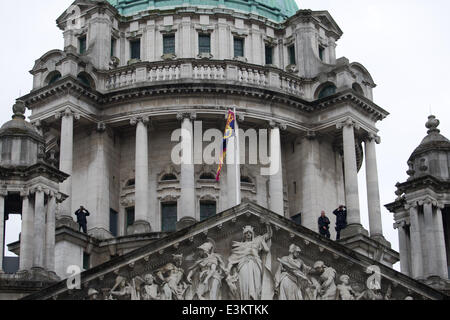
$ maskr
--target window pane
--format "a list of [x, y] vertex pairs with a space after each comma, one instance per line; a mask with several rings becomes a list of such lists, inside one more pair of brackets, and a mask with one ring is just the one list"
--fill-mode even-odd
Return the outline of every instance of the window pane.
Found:
[[273, 64], [273, 48], [269, 46], [266, 46], [265, 48], [265, 52], [266, 64]]
[[83, 255], [83, 269], [86, 270], [90, 269], [90, 255], [84, 252]]
[[133, 207], [126, 209], [126, 224], [127, 222], [126, 227], [128, 227], [134, 224], [135, 220], [135, 208]]
[[130, 41], [131, 55], [131, 59], [140, 59], [140, 40], [133, 40], [135, 41]]
[[86, 52], [87, 46], [86, 36], [83, 36], [79, 38], [79, 52], [80, 54], [84, 54]]
[[200, 205], [200, 221], [206, 220], [207, 219], [217, 214], [216, 207], [216, 202], [210, 201], [212, 202], [201, 202]]
[[110, 228], [109, 230], [114, 237], [117, 237], [118, 233], [118, 213], [112, 209], [110, 209]]
[[244, 40], [241, 38], [234, 38], [234, 56], [237, 57], [243, 57], [244, 55]]
[[330, 85], [326, 87], [319, 93], [318, 99], [321, 99], [335, 94], [337, 89], [334, 85]]
[[167, 35], [163, 37], [163, 54], [175, 54], [175, 35]]
[[115, 55], [116, 39], [112, 38], [111, 39], [111, 54], [110, 52], [111, 57], [115, 56]]
[[210, 35], [199, 35], [199, 53], [210, 53]]
[[161, 208], [162, 230], [164, 232], [171, 232], [176, 230], [177, 216], [177, 203], [163, 203]]
[[319, 56], [320, 60], [322, 60], [323, 62], [324, 58], [324, 51], [325, 49], [323, 47], [319, 46]]
[[288, 48], [289, 54], [289, 62], [291, 65], [295, 65], [296, 63], [296, 59], [295, 55], [296, 57], [295, 46], [293, 45]]

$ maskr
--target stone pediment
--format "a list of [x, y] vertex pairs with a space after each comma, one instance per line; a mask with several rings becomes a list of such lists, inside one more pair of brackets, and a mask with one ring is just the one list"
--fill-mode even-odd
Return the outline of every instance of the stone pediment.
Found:
[[320, 236], [316, 233], [255, 204], [247, 202], [202, 222], [174, 233], [162, 239], [82, 273], [79, 278], [75, 277], [71, 284], [80, 280], [80, 289], [69, 290], [66, 280], [24, 299], [83, 300], [87, 299], [136, 300], [174, 300], [225, 299], [229, 300], [256, 299], [293, 299], [326, 300], [359, 298], [365, 300], [445, 299], [445, 295], [390, 268], [380, 264], [348, 248]]

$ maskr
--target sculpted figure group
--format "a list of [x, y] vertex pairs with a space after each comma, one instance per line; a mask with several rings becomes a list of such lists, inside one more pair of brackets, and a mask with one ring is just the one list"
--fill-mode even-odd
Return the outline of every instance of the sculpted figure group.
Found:
[[[231, 252], [227, 264], [222, 256], [215, 252], [215, 246], [212, 241], [205, 243], [198, 247], [197, 259], [191, 267], [185, 271], [182, 267], [183, 261], [183, 255], [173, 255], [173, 261], [151, 273], [128, 280], [121, 276], [117, 277], [113, 288], [104, 294], [104, 299], [115, 300], [219, 300], [223, 298], [241, 300], [381, 300], [391, 299], [391, 287], [386, 294], [382, 293], [379, 283], [369, 286], [362, 292], [357, 292], [350, 284], [350, 279], [349, 275], [342, 275], [338, 280], [336, 270], [326, 265], [323, 261], [318, 261], [311, 267], [305, 264], [301, 258], [301, 250], [295, 243], [289, 246], [289, 255], [277, 259], [277, 265], [272, 268], [271, 246], [272, 230], [268, 224], [266, 233], [257, 237], [253, 227], [247, 225], [243, 230], [242, 241], [233, 242]], [[89, 289], [89, 299], [99, 299], [100, 295], [95, 289]], [[369, 280], [374, 271], [367, 269]], [[228, 296], [223, 297], [224, 293]]]

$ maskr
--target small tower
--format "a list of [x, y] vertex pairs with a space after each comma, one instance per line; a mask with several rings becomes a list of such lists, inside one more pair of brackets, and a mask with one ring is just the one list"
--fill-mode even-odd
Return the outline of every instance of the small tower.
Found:
[[[50, 164], [46, 159], [44, 138], [29, 122], [25, 121], [25, 104], [21, 101], [17, 101], [13, 108], [14, 114], [11, 121], [4, 124], [0, 130], [0, 293], [7, 293], [13, 297], [15, 292], [25, 293], [29, 290], [40, 289], [36, 284], [57, 280], [55, 269], [55, 216], [58, 202], [61, 202], [68, 197], [59, 192], [59, 183], [63, 182], [68, 176]], [[19, 256], [19, 271], [15, 274], [6, 274], [3, 269], [5, 222], [10, 214], [21, 214], [22, 218], [21, 234], [19, 243], [10, 245]]]
[[412, 154], [408, 161], [409, 169], [407, 173], [409, 177], [407, 181], [396, 185], [397, 189], [396, 193], [398, 197], [395, 202], [386, 205], [387, 209], [394, 213], [395, 227], [398, 231], [399, 237], [401, 268], [402, 273], [422, 281], [439, 289], [450, 290], [450, 283], [448, 279], [449, 254], [450, 198], [450, 141], [441, 134], [438, 128], [440, 121], [434, 116], [430, 116], [426, 124], [428, 134]]

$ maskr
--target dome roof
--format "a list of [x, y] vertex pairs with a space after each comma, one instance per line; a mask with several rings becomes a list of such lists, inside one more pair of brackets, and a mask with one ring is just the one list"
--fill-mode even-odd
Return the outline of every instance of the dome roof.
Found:
[[450, 151], [450, 142], [447, 138], [440, 134], [440, 130], [436, 128], [440, 125], [440, 122], [435, 116], [431, 115], [428, 119], [426, 124], [426, 128], [428, 128], [428, 135], [424, 138], [419, 146], [415, 150], [408, 161], [412, 161], [424, 153], [431, 151]]
[[13, 106], [13, 110], [14, 114], [11, 120], [5, 123], [0, 129], [0, 138], [6, 136], [10, 135], [19, 136], [25, 136], [39, 141], [40, 142], [44, 141], [43, 137], [39, 134], [33, 125], [25, 120], [25, 104], [21, 101], [17, 101], [17, 103]]
[[189, 6], [196, 6], [204, 8], [219, 7], [224, 7], [244, 12], [257, 14], [277, 22], [281, 22], [294, 15], [299, 9], [295, 0], [187, 0], [155, 0], [151, 1], [133, 0], [109, 0], [107, 1], [117, 8], [120, 13], [124, 15], [131, 15], [140, 11], [152, 9], [159, 9]]

